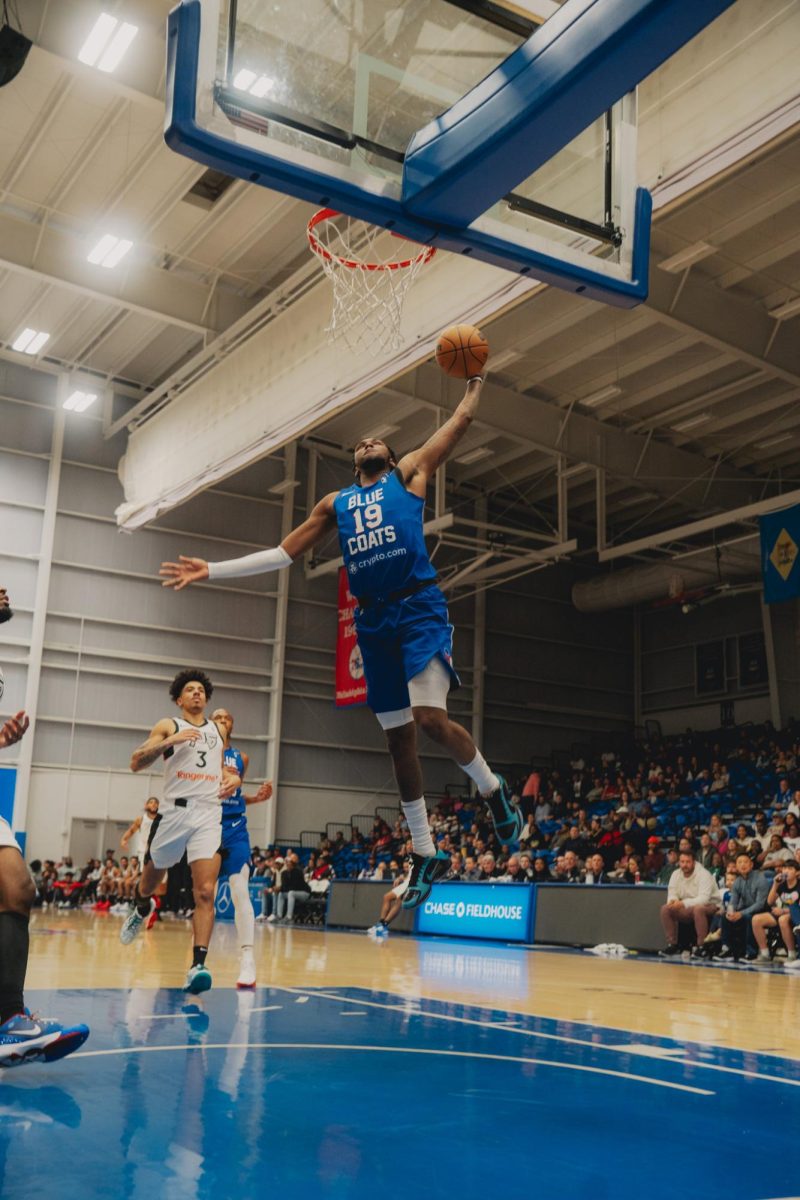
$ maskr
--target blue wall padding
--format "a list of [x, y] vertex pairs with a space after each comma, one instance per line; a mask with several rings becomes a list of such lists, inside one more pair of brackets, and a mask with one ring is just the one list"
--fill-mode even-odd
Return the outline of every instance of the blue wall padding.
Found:
[[726, 9], [735, 0], [566, 0], [561, 9], [476, 87], [413, 137], [406, 155], [403, 182], [403, 202], [408, 214], [464, 228], [502, 196], [516, 187]]

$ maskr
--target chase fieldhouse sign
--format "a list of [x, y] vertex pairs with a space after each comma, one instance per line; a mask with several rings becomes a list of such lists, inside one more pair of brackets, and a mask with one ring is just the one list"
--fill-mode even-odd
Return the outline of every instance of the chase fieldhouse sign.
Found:
[[416, 933], [435, 934], [509, 941], [529, 941], [535, 888], [528, 885], [453, 882], [434, 885], [429, 897], [417, 911]]

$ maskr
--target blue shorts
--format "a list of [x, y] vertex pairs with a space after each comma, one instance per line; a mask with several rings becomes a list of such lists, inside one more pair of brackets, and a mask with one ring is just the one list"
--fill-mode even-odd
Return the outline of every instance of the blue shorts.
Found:
[[451, 676], [451, 690], [460, 687], [460, 681], [452, 665], [453, 628], [450, 624], [445, 596], [436, 585], [395, 602], [356, 610], [355, 623], [367, 687], [367, 703], [374, 713], [394, 712], [410, 707], [408, 681], [421, 672], [435, 656], [440, 656]]
[[222, 861], [220, 871], [220, 879], [239, 874], [244, 865], [249, 865], [251, 861], [251, 849], [246, 817], [242, 815], [237, 817], [225, 819], [222, 824], [222, 836], [221, 851]]

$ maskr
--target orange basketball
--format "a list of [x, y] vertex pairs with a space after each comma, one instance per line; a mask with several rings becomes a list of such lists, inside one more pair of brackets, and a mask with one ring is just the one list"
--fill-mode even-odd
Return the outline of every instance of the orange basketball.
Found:
[[435, 355], [437, 364], [447, 375], [457, 378], [470, 378], [481, 374], [486, 364], [489, 352], [488, 342], [477, 328], [466, 324], [450, 326], [440, 334], [437, 340]]

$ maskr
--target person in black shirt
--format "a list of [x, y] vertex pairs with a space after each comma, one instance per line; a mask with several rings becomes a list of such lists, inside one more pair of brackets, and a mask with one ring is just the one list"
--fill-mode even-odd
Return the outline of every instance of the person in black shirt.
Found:
[[307, 883], [297, 855], [291, 854], [282, 874], [281, 881], [281, 889], [277, 899], [277, 911], [279, 920], [285, 919], [289, 924], [293, 921], [296, 902], [300, 900], [307, 900], [310, 894], [309, 887]]

